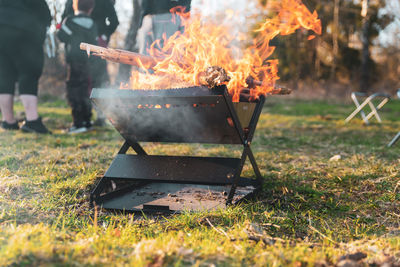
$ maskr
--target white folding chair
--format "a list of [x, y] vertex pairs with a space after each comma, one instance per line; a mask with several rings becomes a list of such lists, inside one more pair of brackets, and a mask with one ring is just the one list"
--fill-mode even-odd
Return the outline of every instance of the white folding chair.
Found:
[[[379, 123], [382, 121], [378, 113], [378, 109], [379, 111], [390, 99], [390, 95], [383, 93], [375, 93], [369, 96], [365, 93], [359, 92], [352, 92], [351, 97], [356, 107], [356, 108], [345, 120], [346, 123], [350, 121], [352, 119], [359, 113], [361, 114], [362, 120], [363, 118], [365, 124], [369, 125], [369, 119], [375, 116], [375, 117]], [[371, 110], [371, 112], [367, 115], [365, 115], [364, 109], [368, 104]], [[377, 98], [381, 98], [383, 100], [376, 106], [374, 105], [373, 100]], [[365, 98], [361, 105], [357, 97], [361, 98]]]

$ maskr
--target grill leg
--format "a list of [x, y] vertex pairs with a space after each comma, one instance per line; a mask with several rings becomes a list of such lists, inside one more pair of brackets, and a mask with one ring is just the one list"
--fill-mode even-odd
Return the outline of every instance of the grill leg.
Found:
[[91, 192], [90, 197], [90, 206], [93, 207], [93, 205], [96, 201], [97, 197], [98, 198], [105, 188], [106, 179], [103, 177], [96, 186], [94, 190]]
[[262, 185], [262, 176], [260, 172], [256, 161], [253, 153], [249, 145], [246, 145], [243, 152], [241, 159], [241, 162], [235, 174], [234, 181], [230, 190], [226, 204], [231, 206], [236, 190], [237, 186], [239, 182], [242, 170], [246, 161], [247, 157], [249, 157], [251, 163], [256, 176], [258, 182]]
[[248, 147], [248, 155], [254, 171], [256, 175], [258, 181], [261, 185], [263, 179], [258, 166], [256, 160], [252, 151], [250, 147]]
[[[104, 190], [106, 187], [106, 183], [108, 182], [113, 183], [112, 180], [106, 179], [106, 177], [103, 177], [97, 185], [90, 195], [90, 205], [93, 206], [93, 204], [100, 195]], [[131, 148], [139, 155], [147, 155], [147, 154], [141, 146], [137, 143], [131, 143], [127, 141], [125, 141], [118, 153], [119, 154], [126, 154], [130, 147]]]
[[242, 154], [241, 161], [239, 166], [236, 171], [234, 178], [233, 178], [234, 180], [229, 193], [228, 196], [227, 200], [226, 205], [231, 205], [232, 203], [233, 198], [235, 194], [236, 189], [239, 182], [241, 173], [247, 157], [247, 153], [248, 153], [247, 149], [245, 148]]
[[125, 153], [129, 150], [130, 146], [128, 142], [126, 140], [123, 145], [120, 149], [118, 153], [119, 154], [127, 154]]
[[139, 155], [147, 155], [147, 154], [143, 148], [141, 147], [139, 143], [131, 143], [127, 141], [125, 141], [123, 145], [119, 151], [118, 154], [126, 154], [130, 147]]
[[231, 101], [229, 97], [225, 94], [226, 103], [233, 119], [236, 129], [243, 143], [244, 148], [241, 159], [241, 163], [236, 171], [233, 183], [227, 199], [226, 205], [231, 205], [236, 191], [237, 186], [239, 182], [243, 167], [248, 155], [258, 181], [261, 186], [262, 182], [262, 177], [255, 159], [254, 155], [251, 150], [250, 145], [253, 138], [256, 127], [265, 101], [265, 97], [260, 96], [260, 100], [257, 104], [255, 111], [249, 124], [249, 131], [247, 135], [244, 134], [243, 129], [238, 118], [235, 110]]

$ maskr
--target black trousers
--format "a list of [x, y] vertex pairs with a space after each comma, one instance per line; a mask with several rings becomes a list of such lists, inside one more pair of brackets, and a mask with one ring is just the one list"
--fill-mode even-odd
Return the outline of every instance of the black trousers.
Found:
[[5, 25], [0, 25], [0, 94], [15, 94], [15, 86], [18, 81], [19, 87], [19, 93], [22, 94], [37, 95], [38, 89], [38, 82], [42, 72], [44, 59], [41, 39], [27, 31]]
[[71, 62], [69, 65], [69, 72], [67, 84], [67, 98], [72, 110], [73, 125], [76, 127], [90, 127], [91, 125], [90, 121], [92, 116], [92, 106], [89, 97], [90, 80], [89, 67], [87, 63], [75, 62]]

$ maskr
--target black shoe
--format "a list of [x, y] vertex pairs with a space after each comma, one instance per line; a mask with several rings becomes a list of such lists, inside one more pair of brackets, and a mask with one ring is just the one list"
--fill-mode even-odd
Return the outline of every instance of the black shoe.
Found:
[[45, 134], [51, 134], [51, 133], [42, 122], [41, 118], [40, 117], [36, 120], [30, 121], [25, 120], [24, 124], [22, 125], [21, 130], [24, 132], [36, 133]]
[[84, 127], [88, 128], [89, 130], [92, 126], [92, 123], [93, 122], [89, 121], [84, 123]]
[[1, 128], [2, 128], [6, 130], [18, 130], [19, 128], [18, 122], [17, 122], [10, 124], [5, 121], [2, 121], [1, 124]]

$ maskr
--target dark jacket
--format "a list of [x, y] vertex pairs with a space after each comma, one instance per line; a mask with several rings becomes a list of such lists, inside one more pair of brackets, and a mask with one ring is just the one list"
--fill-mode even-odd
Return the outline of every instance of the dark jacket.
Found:
[[97, 44], [96, 37], [97, 39], [97, 28], [92, 18], [84, 14], [80, 14], [67, 17], [63, 22], [60, 29], [57, 34], [58, 38], [65, 43], [66, 58], [68, 63], [84, 63], [88, 61], [88, 57], [87, 52], [80, 49], [80, 43], [83, 42], [91, 44]]
[[43, 42], [46, 34], [46, 27], [50, 25], [51, 21], [51, 16], [49, 8], [45, 0], [0, 0], [0, 25], [5, 25], [13, 27], [28, 32], [36, 38], [34, 39]]
[[[91, 14], [92, 19], [95, 21], [97, 28], [99, 36], [106, 35], [108, 39], [114, 33], [116, 29], [119, 24], [118, 18], [116, 13], [113, 0], [95, 0], [95, 6]], [[68, 16], [73, 15], [74, 13], [72, 5], [73, 1], [72, 0], [68, 0], [66, 4], [64, 12], [62, 18], [64, 19]]]
[[182, 6], [185, 7], [185, 12], [189, 12], [191, 8], [191, 0], [144, 0], [142, 1], [141, 14], [140, 25], [142, 25], [142, 23], [144, 16], [149, 15], [160, 14], [165, 13], [169, 13], [171, 9], [178, 6]]

